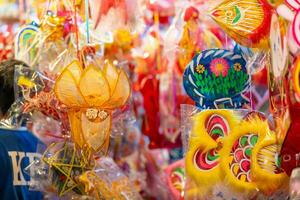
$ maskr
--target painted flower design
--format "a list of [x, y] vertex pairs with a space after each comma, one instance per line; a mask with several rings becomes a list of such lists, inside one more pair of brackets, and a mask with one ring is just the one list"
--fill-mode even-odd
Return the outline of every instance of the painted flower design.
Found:
[[225, 59], [221, 58], [217, 58], [213, 60], [212, 61], [210, 65], [210, 70], [214, 73], [216, 77], [219, 77], [221, 74], [223, 77], [227, 76], [229, 68], [230, 67], [228, 63]]
[[240, 63], [235, 63], [234, 66], [234, 70], [238, 72], [242, 70], [242, 67]]
[[201, 74], [204, 73], [205, 69], [204, 65], [201, 65], [201, 64], [197, 66], [196, 69], [197, 73]]

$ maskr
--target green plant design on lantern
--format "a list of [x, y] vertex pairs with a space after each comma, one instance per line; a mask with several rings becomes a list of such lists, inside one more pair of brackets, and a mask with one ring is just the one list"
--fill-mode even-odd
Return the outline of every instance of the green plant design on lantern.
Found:
[[242, 83], [246, 83], [248, 80], [248, 75], [242, 71], [238, 71], [234, 68], [230, 68], [227, 72], [227, 74], [225, 77], [221, 76], [217, 76], [213, 73], [209, 74], [206, 70], [201, 74], [195, 73], [194, 75], [196, 79], [195, 83], [204, 94], [202, 95], [209, 96], [220, 96], [220, 97], [234, 93], [237, 94], [244, 88], [244, 84], [240, 84]]
[[250, 103], [247, 93], [249, 86], [249, 75], [246, 68], [246, 62], [241, 53], [224, 49], [209, 49], [201, 52], [196, 55], [187, 66], [183, 78], [183, 84], [186, 92], [195, 102], [197, 106], [202, 109], [219, 108], [241, 108]]

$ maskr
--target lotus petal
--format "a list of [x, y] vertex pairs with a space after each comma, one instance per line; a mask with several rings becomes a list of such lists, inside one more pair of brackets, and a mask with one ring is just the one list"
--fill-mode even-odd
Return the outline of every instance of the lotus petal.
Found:
[[79, 107], [86, 104], [84, 99], [78, 87], [77, 86], [76, 79], [68, 69], [66, 68], [58, 78], [57, 78], [54, 90], [57, 97], [61, 102], [69, 107]]
[[105, 108], [110, 109], [117, 108], [124, 105], [128, 99], [130, 95], [130, 84], [128, 78], [126, 74], [123, 70], [121, 70], [118, 77], [118, 81], [117, 83], [114, 91], [112, 91], [112, 95], [108, 102], [102, 106]]
[[116, 87], [118, 79], [118, 72], [115, 66], [109, 62], [108, 62], [104, 64], [104, 68], [103, 71], [104, 75], [106, 78], [109, 84], [110, 89], [111, 93], [112, 94]]
[[103, 74], [100, 69], [92, 65], [89, 65], [84, 71], [80, 80], [79, 85], [80, 90], [82, 93], [89, 107], [98, 107], [102, 105], [109, 100], [110, 96], [110, 90], [109, 85]]
[[70, 71], [76, 80], [77, 84], [79, 83], [80, 78], [83, 71], [81, 66], [79, 62], [76, 60], [75, 60], [66, 67], [66, 70]]

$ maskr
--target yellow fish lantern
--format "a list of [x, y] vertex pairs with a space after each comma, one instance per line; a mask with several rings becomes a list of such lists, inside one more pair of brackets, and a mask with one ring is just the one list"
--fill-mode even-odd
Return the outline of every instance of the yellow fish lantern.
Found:
[[225, 0], [220, 4], [213, 9], [211, 13], [211, 17], [221, 26], [230, 37], [238, 43], [245, 46], [255, 48], [268, 48], [268, 38], [270, 30], [270, 26], [273, 7], [265, 0]]
[[280, 186], [284, 184], [287, 177], [278, 164], [278, 154], [280, 146], [274, 132], [269, 129], [268, 122], [255, 115], [247, 120], [240, 121], [242, 122], [232, 130], [231, 134], [224, 143], [224, 147], [220, 153], [222, 169], [224, 170], [226, 182], [236, 191], [243, 192], [246, 196], [260, 191], [266, 194], [273, 194]]
[[189, 148], [186, 154], [185, 163], [187, 176], [191, 178], [196, 185], [198, 190], [197, 195], [204, 196], [210, 192], [215, 184], [220, 182], [223, 178], [224, 174], [222, 169], [220, 165], [220, 152], [223, 149], [223, 145], [231, 131], [238, 123], [238, 118], [235, 116], [233, 111], [227, 110], [207, 110], [199, 113], [193, 117], [193, 125], [189, 143]]
[[89, 65], [84, 70], [82, 66], [78, 61], [74, 61], [67, 66], [66, 66], [56, 81], [55, 88], [55, 94], [60, 101], [68, 107], [68, 114], [71, 127], [72, 139], [80, 148], [87, 148], [95, 152], [108, 149], [109, 139], [112, 117], [112, 111], [124, 105], [130, 96], [130, 83], [124, 70], [118, 69], [107, 61], [102, 69], [93, 65]]
[[205, 110], [193, 116], [193, 123], [189, 140], [188, 150], [186, 154], [185, 161], [187, 180], [187, 191], [186, 195], [189, 199], [195, 196], [200, 197], [205, 197], [221, 189], [215, 186], [220, 183], [230, 188], [231, 192], [242, 193], [244, 197], [249, 197], [255, 194], [259, 191], [267, 195], [272, 194], [287, 182], [287, 176], [281, 168], [278, 161], [278, 155], [282, 141], [278, 141], [275, 133], [270, 129], [267, 121], [257, 113], [248, 113], [245, 117], [243, 112], [228, 110]]

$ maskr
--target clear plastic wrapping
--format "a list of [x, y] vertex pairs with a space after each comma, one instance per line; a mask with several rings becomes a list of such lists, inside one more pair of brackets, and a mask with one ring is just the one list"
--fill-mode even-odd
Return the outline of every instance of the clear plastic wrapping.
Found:
[[[137, 200], [141, 198], [135, 188], [127, 177], [123, 173], [120, 168], [116, 165], [112, 159], [108, 157], [103, 157], [95, 162], [90, 163], [85, 157], [84, 153], [79, 151], [74, 148], [73, 144], [63, 142], [50, 145], [46, 150], [44, 149], [40, 151], [45, 151], [42, 157], [38, 158], [25, 169], [25, 170], [32, 178], [30, 189], [33, 190], [45, 191], [45, 198], [51, 199], [59, 196], [63, 199], [83, 199], [87, 198], [92, 199], [125, 199]], [[52, 166], [48, 166], [50, 162]]]

